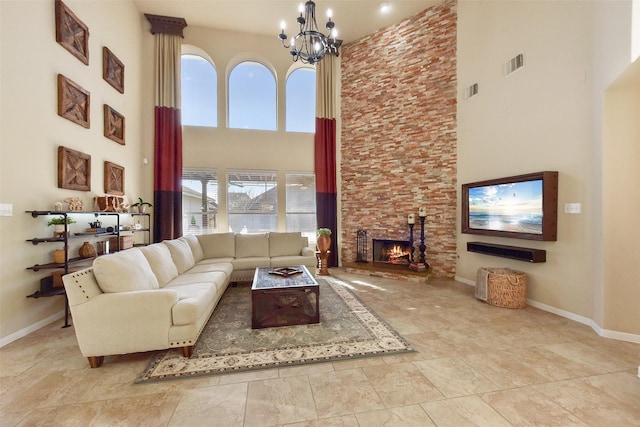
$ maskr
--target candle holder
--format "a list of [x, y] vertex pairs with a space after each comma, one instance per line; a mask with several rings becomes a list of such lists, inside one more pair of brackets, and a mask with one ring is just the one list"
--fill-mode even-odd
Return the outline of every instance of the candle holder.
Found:
[[410, 247], [410, 255], [409, 262], [412, 263], [414, 262], [414, 233], [413, 231], [415, 223], [409, 223], [410, 231], [409, 239]]
[[424, 236], [424, 232], [425, 216], [420, 216], [421, 230], [419, 250], [420, 250], [420, 263], [425, 265], [425, 267], [428, 267], [428, 264], [426, 262], [425, 254], [426, 246], [424, 242], [425, 240]]

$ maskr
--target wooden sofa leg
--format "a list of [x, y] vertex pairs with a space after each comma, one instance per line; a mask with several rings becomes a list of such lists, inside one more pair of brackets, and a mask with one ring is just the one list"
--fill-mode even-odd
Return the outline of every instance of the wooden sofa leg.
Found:
[[88, 357], [88, 360], [91, 368], [98, 368], [102, 366], [104, 360], [104, 356], [91, 356], [93, 357]]
[[183, 353], [184, 357], [190, 358], [192, 354], [194, 346], [185, 346], [181, 349], [183, 349]]

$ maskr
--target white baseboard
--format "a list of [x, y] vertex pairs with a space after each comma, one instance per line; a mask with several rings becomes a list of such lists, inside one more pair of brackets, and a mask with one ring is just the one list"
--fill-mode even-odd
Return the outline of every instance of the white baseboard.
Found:
[[[583, 316], [550, 306], [527, 298], [527, 304], [540, 309], [583, 324], [590, 326], [598, 335], [606, 338], [610, 338], [622, 341], [626, 341], [634, 343], [640, 343], [640, 335], [633, 334], [622, 332], [603, 329], [593, 320]], [[475, 281], [469, 280], [455, 275], [455, 280], [471, 286], [475, 287]]]
[[64, 311], [55, 314], [34, 324], [13, 333], [7, 336], [0, 339], [0, 347], [3, 347], [39, 329], [64, 317]]
[[455, 280], [471, 286], [475, 287], [475, 281], [470, 280], [457, 276], [455, 276], [454, 279]]

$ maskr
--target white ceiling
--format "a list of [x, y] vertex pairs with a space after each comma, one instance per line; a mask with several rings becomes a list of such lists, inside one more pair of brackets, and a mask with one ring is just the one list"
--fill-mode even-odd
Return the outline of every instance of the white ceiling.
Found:
[[[132, 0], [142, 13], [184, 18], [188, 25], [268, 35], [276, 36], [280, 30], [280, 21], [285, 20], [287, 27], [286, 32], [290, 37], [299, 30], [295, 21], [298, 15], [298, 8], [302, 0]], [[338, 31], [338, 38], [347, 43], [399, 22], [443, 1], [441, 0], [316, 0], [316, 18], [319, 28], [323, 30], [327, 20], [326, 11], [332, 9], [334, 22]], [[387, 14], [380, 14], [381, 3], [387, 3], [391, 8]]]

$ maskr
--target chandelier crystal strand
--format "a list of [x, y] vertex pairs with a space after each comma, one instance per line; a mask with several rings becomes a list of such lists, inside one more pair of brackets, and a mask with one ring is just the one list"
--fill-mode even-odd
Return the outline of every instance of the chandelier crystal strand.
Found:
[[297, 35], [293, 36], [287, 45], [288, 36], [285, 33], [285, 21], [281, 22], [281, 32], [278, 36], [284, 48], [290, 49], [290, 53], [294, 62], [299, 60], [304, 63], [313, 65], [322, 60], [326, 54], [331, 54], [338, 55], [341, 41], [336, 39], [336, 35], [335, 24], [332, 20], [332, 15], [331, 10], [328, 10], [328, 20], [325, 27], [328, 31], [327, 35], [323, 34], [319, 29], [317, 25], [315, 13], [315, 3], [310, 0], [303, 5], [300, 5], [300, 14], [295, 21], [299, 24], [300, 31]]

